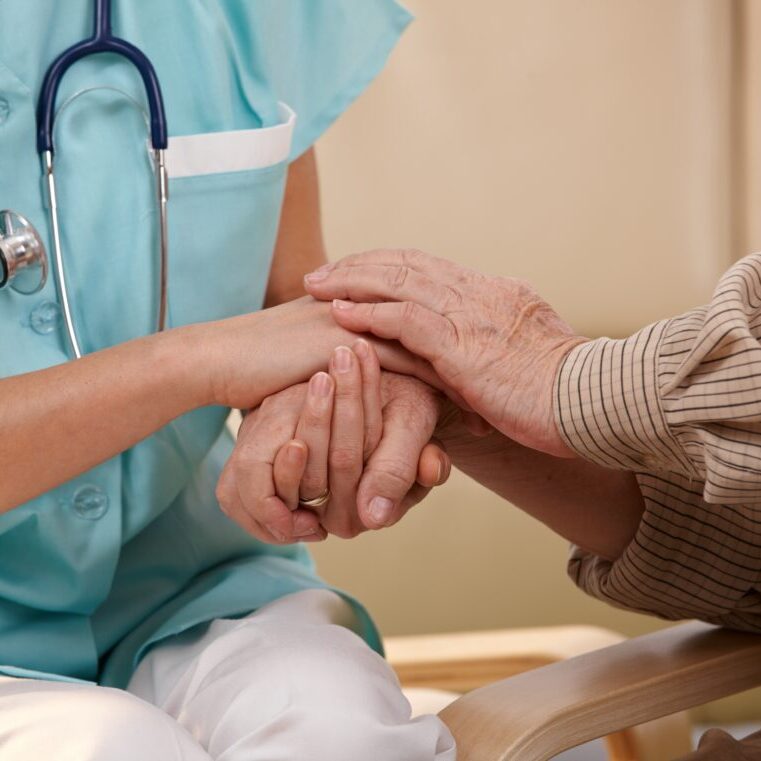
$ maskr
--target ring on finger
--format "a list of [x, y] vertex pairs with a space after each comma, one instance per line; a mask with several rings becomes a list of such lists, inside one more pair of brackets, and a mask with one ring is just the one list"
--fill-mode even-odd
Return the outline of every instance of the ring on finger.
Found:
[[299, 499], [299, 506], [306, 508], [315, 508], [323, 506], [330, 500], [331, 494], [330, 489], [326, 488], [320, 495], [310, 499]]

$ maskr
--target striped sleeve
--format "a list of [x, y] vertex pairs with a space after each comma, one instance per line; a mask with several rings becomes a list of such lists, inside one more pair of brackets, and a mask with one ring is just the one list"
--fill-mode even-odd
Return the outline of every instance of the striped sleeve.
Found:
[[638, 531], [620, 558], [612, 562], [573, 548], [568, 573], [581, 588], [606, 602], [672, 619], [690, 617], [761, 632], [761, 342], [761, 253], [738, 262], [721, 280], [710, 303], [673, 319], [658, 322], [621, 341], [603, 338], [577, 346], [566, 358], [556, 378], [555, 405], [557, 423], [567, 444], [581, 456], [607, 467], [635, 471], [646, 507]]
[[699, 484], [679, 475], [641, 474], [636, 477], [645, 502], [645, 510], [636, 534], [621, 556], [614, 561], [595, 556], [577, 547], [572, 548], [568, 569], [571, 579], [585, 592], [612, 605], [655, 615], [670, 620], [697, 618], [720, 625], [761, 633], [761, 504], [715, 506], [704, 501]]
[[703, 483], [706, 503], [740, 504], [761, 499], [761, 287], [761, 253], [738, 262], [721, 280], [710, 304], [673, 319], [656, 323], [623, 340], [600, 338], [574, 348], [565, 359], [555, 383], [556, 418], [562, 435], [569, 447], [582, 456], [604, 466], [636, 471], [675, 472]]

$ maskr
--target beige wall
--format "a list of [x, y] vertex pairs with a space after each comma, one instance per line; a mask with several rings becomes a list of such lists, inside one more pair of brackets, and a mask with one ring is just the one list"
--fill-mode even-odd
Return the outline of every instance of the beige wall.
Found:
[[[745, 71], [756, 59], [748, 38], [761, 21], [758, 5], [718, 0], [451, 0], [409, 0], [417, 18], [381, 77], [321, 143], [320, 154], [327, 239], [332, 256], [381, 245], [413, 245], [490, 272], [527, 277], [582, 333], [620, 335], [704, 301], [727, 263], [761, 239], [755, 217], [744, 210], [761, 177], [755, 112], [761, 85]], [[347, 542], [332, 540], [315, 550], [324, 575], [364, 599], [387, 634], [576, 622], [595, 623], [633, 634], [654, 628], [656, 621], [604, 606], [578, 593], [564, 576], [565, 544], [516, 510], [462, 477], [456, 476], [395, 529]]]

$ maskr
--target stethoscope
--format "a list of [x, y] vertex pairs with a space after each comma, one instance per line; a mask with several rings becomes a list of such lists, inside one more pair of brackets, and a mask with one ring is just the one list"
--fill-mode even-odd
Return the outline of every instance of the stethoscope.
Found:
[[[90, 55], [108, 52], [123, 56], [136, 67], [143, 81], [149, 108], [151, 141], [156, 184], [156, 194], [159, 211], [160, 261], [157, 331], [164, 330], [166, 323], [168, 268], [168, 237], [167, 214], [168, 185], [165, 156], [168, 140], [164, 104], [157, 76], [151, 62], [137, 47], [113, 35], [111, 29], [111, 0], [94, 0], [94, 34], [64, 51], [50, 66], [44, 77], [37, 110], [37, 149], [41, 158], [46, 185], [54, 252], [57, 291], [72, 354], [77, 359], [83, 355], [73, 318], [62, 254], [54, 165], [54, 144], [53, 139], [56, 99], [60, 84], [68, 69], [76, 62]], [[7, 286], [21, 294], [35, 294], [45, 286], [48, 272], [48, 259], [42, 239], [32, 224], [18, 213], [0, 210], [0, 289]]]

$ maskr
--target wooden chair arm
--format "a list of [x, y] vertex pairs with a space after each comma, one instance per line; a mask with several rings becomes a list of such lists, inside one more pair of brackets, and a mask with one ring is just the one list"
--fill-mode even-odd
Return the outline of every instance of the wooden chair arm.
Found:
[[458, 761], [541, 761], [582, 743], [756, 686], [761, 684], [761, 636], [720, 629], [701, 623], [691, 623], [673, 627], [542, 667], [472, 691], [442, 711], [440, 715], [458, 740]]
[[404, 687], [434, 689], [464, 693], [529, 670], [623, 641], [625, 637], [609, 630], [592, 626], [573, 625], [563, 626], [389, 637], [384, 640], [386, 656]]

